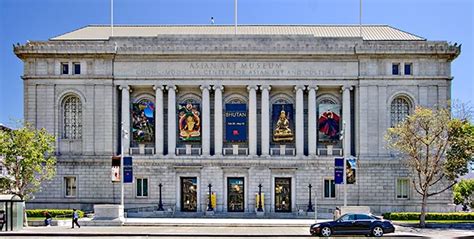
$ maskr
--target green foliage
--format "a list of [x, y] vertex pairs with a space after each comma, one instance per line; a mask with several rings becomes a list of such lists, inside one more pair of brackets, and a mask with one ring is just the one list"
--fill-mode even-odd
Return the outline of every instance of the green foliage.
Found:
[[474, 159], [474, 126], [467, 120], [453, 119], [448, 109], [433, 109], [421, 107], [416, 107], [415, 111], [404, 121], [393, 128], [389, 128], [386, 137], [388, 147], [398, 152], [401, 157], [412, 172], [411, 178], [412, 184], [416, 192], [422, 196], [422, 200], [420, 222], [420, 226], [424, 228], [426, 207], [428, 198], [441, 193], [451, 188], [456, 182], [459, 177], [467, 173], [467, 164]]
[[[453, 213], [426, 213], [426, 220], [474, 220], [474, 212], [467, 213], [459, 212], [455, 212]], [[394, 212], [390, 213], [384, 213], [383, 216], [384, 219], [395, 220], [419, 220], [420, 216], [420, 212]]]
[[52, 179], [56, 171], [56, 158], [54, 157], [55, 147], [55, 137], [51, 135], [44, 129], [35, 129], [28, 124], [18, 129], [5, 131], [0, 130], [0, 153], [3, 157], [3, 166], [7, 172], [9, 180], [2, 181], [0, 185], [0, 191], [9, 194], [14, 194], [25, 200], [29, 199], [32, 194], [40, 189], [40, 186], [43, 181]]
[[[27, 210], [26, 211], [27, 217], [44, 217], [44, 212], [46, 211], [53, 217], [66, 217], [72, 218], [73, 209], [29, 209]], [[77, 210], [78, 214], [80, 218], [84, 216], [84, 212], [80, 210]]]
[[466, 180], [462, 180], [454, 186], [454, 203], [457, 205], [468, 205], [472, 207], [470, 208], [474, 207], [474, 179], [464, 179]]

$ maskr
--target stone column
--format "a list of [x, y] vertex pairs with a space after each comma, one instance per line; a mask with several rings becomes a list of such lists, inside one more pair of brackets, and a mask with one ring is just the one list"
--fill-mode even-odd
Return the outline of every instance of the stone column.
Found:
[[248, 85], [247, 89], [249, 93], [249, 115], [248, 119], [249, 125], [249, 155], [255, 156], [257, 152], [257, 103], [256, 94], [257, 86], [255, 85]]
[[223, 112], [222, 93], [224, 89], [224, 87], [220, 85], [214, 85], [213, 88], [215, 91], [215, 98], [214, 115], [215, 119], [214, 120], [215, 125], [214, 130], [214, 155], [218, 156], [222, 155], [223, 145]]
[[302, 85], [298, 85], [294, 87], [294, 88], [296, 92], [296, 114], [295, 123], [296, 145], [296, 155], [299, 156], [303, 156], [304, 154], [304, 111], [303, 106], [304, 108], [303, 99], [303, 91], [306, 87]]
[[122, 138], [123, 142], [123, 149], [124, 155], [129, 155], [130, 153], [130, 139], [132, 134], [130, 132], [130, 87], [127, 85], [122, 85], [118, 88], [122, 91], [122, 95], [121, 112], [122, 113], [121, 118], [123, 126], [123, 129], [127, 131], [128, 133], [128, 138], [126, 137]]
[[351, 154], [351, 119], [350, 92], [353, 88], [350, 86], [344, 86], [342, 87], [342, 91], [343, 105], [342, 103], [343, 110], [342, 114], [344, 135], [343, 140], [343, 145], [344, 157], [349, 157]]
[[307, 86], [309, 91], [308, 98], [308, 155], [313, 156], [317, 155], [317, 137], [318, 131], [317, 122], [316, 97], [316, 93], [318, 89], [318, 87], [314, 85]]
[[177, 87], [174, 85], [169, 85], [167, 86], [168, 94], [168, 155], [171, 156], [175, 156], [176, 154], [176, 100], [176, 95]]
[[205, 156], [209, 156], [210, 154], [210, 97], [209, 92], [210, 86], [208, 85], [202, 85], [200, 88], [202, 92], [202, 120], [201, 124], [202, 128], [202, 155]]
[[261, 155], [264, 156], [269, 156], [270, 138], [269, 119], [270, 115], [269, 98], [269, 91], [271, 90], [271, 86], [267, 85], [261, 85], [260, 88], [262, 92], [261, 101], [261, 149], [262, 147]]
[[155, 90], [155, 145], [155, 154], [161, 156], [163, 155], [164, 139], [164, 114], [163, 107], [164, 109], [163, 98], [163, 91], [164, 87], [160, 85], [156, 85], [152, 88]]

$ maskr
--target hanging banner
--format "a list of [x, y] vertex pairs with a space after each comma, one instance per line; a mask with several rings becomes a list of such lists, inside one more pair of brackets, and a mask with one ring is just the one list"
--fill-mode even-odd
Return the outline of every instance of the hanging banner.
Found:
[[124, 183], [133, 183], [133, 168], [132, 157], [123, 157], [123, 172], [124, 178], [123, 176]]
[[320, 142], [335, 142], [339, 140], [340, 132], [340, 105], [336, 104], [328, 104], [320, 103], [318, 108], [319, 112], [318, 125], [318, 138]]
[[356, 181], [356, 176], [357, 162], [356, 158], [348, 158], [346, 161], [346, 180], [347, 184], [354, 184]]
[[200, 105], [196, 103], [187, 102], [189, 103], [186, 103], [179, 104], [178, 109], [178, 117], [179, 139], [182, 141], [201, 141], [201, 126]]
[[137, 103], [133, 103], [131, 112], [132, 120], [131, 128], [132, 134], [132, 140], [138, 144], [149, 142], [154, 142], [155, 128], [155, 107], [154, 103], [146, 99], [143, 99]]
[[227, 142], [245, 142], [247, 139], [247, 104], [225, 104], [225, 115], [224, 113], [225, 120], [225, 138]]
[[334, 176], [335, 185], [336, 184], [343, 184], [344, 164], [344, 158], [335, 158]]
[[121, 157], [117, 156], [113, 156], [112, 159], [111, 176], [111, 181], [114, 182], [120, 182], [120, 163]]
[[272, 104], [272, 127], [273, 131], [272, 138], [274, 142], [290, 142], [294, 140], [294, 123], [293, 104]]

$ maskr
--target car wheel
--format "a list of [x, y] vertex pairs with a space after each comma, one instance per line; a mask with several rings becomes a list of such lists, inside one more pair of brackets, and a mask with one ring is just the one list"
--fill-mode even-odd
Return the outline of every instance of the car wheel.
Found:
[[332, 232], [330, 228], [328, 227], [323, 227], [321, 230], [321, 235], [325, 237], [327, 237], [331, 236]]
[[372, 231], [372, 235], [376, 237], [380, 237], [383, 236], [383, 229], [381, 227], [377, 226], [373, 228]]

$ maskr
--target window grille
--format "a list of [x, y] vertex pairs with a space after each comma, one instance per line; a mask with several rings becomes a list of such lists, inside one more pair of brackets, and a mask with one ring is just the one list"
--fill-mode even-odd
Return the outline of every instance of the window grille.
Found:
[[410, 112], [410, 104], [406, 98], [402, 97], [397, 97], [392, 101], [391, 106], [391, 127], [395, 127], [398, 124], [406, 119]]
[[82, 135], [82, 104], [80, 100], [77, 96], [70, 96], [65, 98], [63, 102], [63, 130], [62, 139], [70, 139], [72, 140], [81, 139]]

